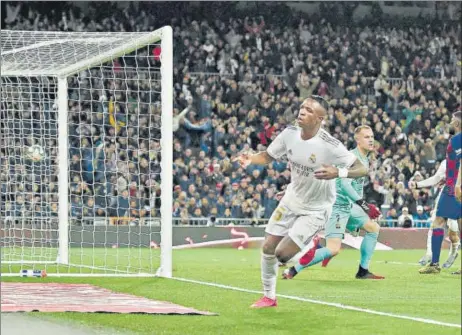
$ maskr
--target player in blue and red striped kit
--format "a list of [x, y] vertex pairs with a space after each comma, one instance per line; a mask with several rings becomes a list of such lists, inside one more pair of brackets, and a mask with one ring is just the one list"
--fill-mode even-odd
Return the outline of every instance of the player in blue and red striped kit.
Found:
[[[459, 171], [457, 180], [455, 188], [455, 196], [457, 200], [461, 203], [462, 203], [462, 161], [461, 164], [459, 166]], [[451, 274], [458, 275], [462, 275], [462, 268], [459, 268], [459, 270], [455, 272], [454, 272]], [[459, 231], [460, 229], [461, 227], [459, 227]], [[462, 226], [462, 224], [460, 225], [461, 226]]]
[[447, 219], [451, 219], [458, 220], [459, 226], [461, 225], [462, 211], [462, 205], [455, 195], [455, 188], [460, 186], [460, 176], [458, 177], [462, 159], [462, 112], [457, 110], [453, 115], [450, 125], [455, 131], [455, 134], [449, 141], [446, 154], [446, 182], [436, 207], [436, 217], [432, 225], [433, 230], [432, 237], [432, 262], [418, 271], [422, 274], [426, 274], [439, 273], [441, 270], [439, 266], [439, 261], [442, 244], [444, 237], [444, 229]]

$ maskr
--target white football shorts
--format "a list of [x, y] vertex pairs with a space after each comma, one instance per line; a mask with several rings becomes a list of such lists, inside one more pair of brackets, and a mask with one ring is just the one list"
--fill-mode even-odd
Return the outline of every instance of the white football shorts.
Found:
[[265, 230], [267, 234], [278, 236], [288, 236], [298, 245], [300, 249], [304, 249], [311, 241], [313, 237], [326, 227], [325, 225], [329, 218], [332, 210], [331, 208], [323, 210], [304, 211], [303, 213], [296, 213], [290, 210], [287, 206], [280, 204], [273, 213]]

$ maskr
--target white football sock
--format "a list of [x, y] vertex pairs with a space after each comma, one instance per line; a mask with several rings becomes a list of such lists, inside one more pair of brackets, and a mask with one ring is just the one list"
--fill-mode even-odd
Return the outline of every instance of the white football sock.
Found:
[[271, 299], [276, 299], [276, 285], [278, 269], [278, 261], [275, 255], [270, 255], [262, 254], [261, 261], [261, 277], [263, 286], [264, 294], [267, 297]]
[[432, 254], [432, 229], [429, 229], [427, 237], [427, 249], [426, 254], [427, 256], [431, 256]]

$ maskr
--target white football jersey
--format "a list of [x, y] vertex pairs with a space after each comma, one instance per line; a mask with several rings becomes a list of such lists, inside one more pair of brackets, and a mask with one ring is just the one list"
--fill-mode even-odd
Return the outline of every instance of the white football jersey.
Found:
[[281, 203], [285, 205], [293, 212], [303, 212], [313, 210], [321, 210], [333, 205], [336, 198], [335, 179], [331, 180], [319, 180], [314, 177], [314, 171], [322, 167], [323, 164], [328, 165], [334, 165], [338, 167], [349, 167], [355, 162], [357, 158], [352, 152], [348, 151], [342, 143], [333, 137], [324, 129], [320, 129], [314, 137], [305, 141], [301, 139], [301, 127], [289, 126], [283, 132], [279, 134], [269, 146], [267, 150], [268, 154], [275, 159], [279, 159], [286, 155], [291, 167], [291, 181], [287, 188]]

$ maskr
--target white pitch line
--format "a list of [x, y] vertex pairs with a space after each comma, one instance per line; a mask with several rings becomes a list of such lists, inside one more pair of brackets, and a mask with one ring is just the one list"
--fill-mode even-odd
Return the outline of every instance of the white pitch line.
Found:
[[[335, 303], [293, 296], [278, 294], [278, 297], [292, 300], [311, 303], [315, 304], [322, 305], [353, 311], [389, 317], [394, 318], [401, 319], [423, 323], [436, 325], [454, 328], [462, 328], [461, 324], [448, 323], [435, 320], [422, 318], [403, 315], [391, 313], [383, 312], [346, 305], [339, 303]], [[252, 290], [248, 289], [225, 285], [194, 280], [175, 277], [170, 278], [179, 281], [208, 286], [254, 294], [261, 294], [261, 291]]]
[[417, 262], [413, 263], [409, 262], [405, 262], [389, 261], [373, 261], [376, 263], [386, 264], [399, 265], [407, 265], [418, 266], [422, 266]]

